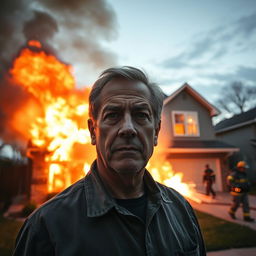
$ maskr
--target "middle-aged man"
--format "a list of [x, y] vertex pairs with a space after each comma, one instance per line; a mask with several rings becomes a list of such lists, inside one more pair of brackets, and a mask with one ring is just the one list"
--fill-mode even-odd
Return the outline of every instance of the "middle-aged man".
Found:
[[153, 148], [157, 145], [158, 134], [160, 129], [160, 119], [163, 100], [163, 95], [159, 87], [149, 82], [144, 73], [138, 69], [130, 67], [106, 69], [94, 84], [89, 98], [90, 118], [88, 122], [92, 144], [96, 146], [97, 157], [86, 177], [71, 186], [35, 211], [25, 222], [17, 238], [14, 255], [82, 255], [91, 256], [110, 255], [131, 256], [149, 255], [153, 256], [186, 255], [206, 255], [203, 241], [197, 220], [191, 207], [185, 199], [174, 190], [156, 182], [145, 168], [153, 152]]

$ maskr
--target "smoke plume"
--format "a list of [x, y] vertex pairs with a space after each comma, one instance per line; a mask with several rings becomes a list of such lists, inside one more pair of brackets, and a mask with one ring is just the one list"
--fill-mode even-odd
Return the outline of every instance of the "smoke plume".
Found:
[[[103, 47], [102, 42], [115, 39], [117, 35], [116, 15], [106, 1], [102, 0], [6, 0], [2, 0], [0, 11], [0, 137], [6, 141], [16, 143], [20, 139], [19, 135], [12, 130], [9, 124], [16, 112], [23, 104], [27, 104], [33, 96], [11, 82], [9, 71], [12, 65], [13, 61], [18, 55], [20, 50], [26, 45], [29, 40], [37, 40], [41, 42], [45, 51], [53, 53], [60, 59], [71, 64], [78, 64], [85, 73], [91, 70], [98, 72], [107, 67], [116, 63], [116, 57], [113, 53], [108, 51]], [[85, 80], [84, 83], [89, 83]]]

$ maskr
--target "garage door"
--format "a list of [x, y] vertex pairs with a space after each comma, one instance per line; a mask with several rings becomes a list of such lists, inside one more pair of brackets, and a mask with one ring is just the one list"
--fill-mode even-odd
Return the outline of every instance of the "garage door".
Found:
[[219, 159], [215, 158], [210, 158], [208, 159], [171, 159], [169, 160], [172, 165], [173, 169], [175, 173], [179, 172], [183, 173], [183, 181], [187, 183], [194, 183], [196, 186], [196, 190], [200, 192], [204, 192], [204, 187], [202, 182], [202, 178], [206, 163], [207, 164], [209, 164], [210, 168], [214, 170], [216, 177], [216, 182], [213, 186], [213, 188], [217, 191], [221, 191], [222, 186], [221, 181], [221, 175], [220, 168]]

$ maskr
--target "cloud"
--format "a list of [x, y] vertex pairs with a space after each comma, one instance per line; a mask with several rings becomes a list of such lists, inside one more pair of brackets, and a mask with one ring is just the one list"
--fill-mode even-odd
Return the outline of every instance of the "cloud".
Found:
[[193, 41], [191, 45], [185, 50], [178, 55], [174, 56], [175, 57], [168, 58], [161, 63], [160, 65], [161, 65], [166, 68], [174, 68], [178, 69], [183, 67], [183, 68], [195, 66], [198, 66], [198, 64], [192, 64], [191, 62], [195, 60], [197, 60], [201, 58], [206, 54], [208, 54], [213, 47], [214, 46], [214, 42], [213, 38], [209, 37], [210, 36], [201, 35], [201, 37], [199, 40]]
[[182, 68], [187, 65], [184, 57], [184, 54], [183, 53], [181, 54], [171, 58], [169, 58], [165, 60], [161, 63], [162, 66], [166, 68], [178, 68], [176, 69]]
[[235, 32], [239, 34], [248, 40], [248, 37], [252, 37], [253, 36], [256, 29], [256, 13], [252, 13], [254, 14], [240, 18], [236, 23], [235, 21], [235, 27], [234, 32]]
[[189, 60], [193, 59], [197, 59], [201, 57], [205, 54], [209, 52], [214, 45], [215, 41], [211, 36], [206, 36], [206, 37], [199, 40], [195, 42], [192, 48], [187, 52], [186, 57]]
[[165, 60], [161, 63], [162, 66], [166, 68], [176, 68], [176, 69], [188, 67], [200, 68], [202, 66], [198, 63], [196, 64], [192, 64], [191, 61], [202, 57], [209, 52], [213, 45], [212, 40], [209, 36], [206, 37], [201, 39], [194, 42], [192, 46], [187, 50], [174, 57], [169, 58]]
[[256, 87], [256, 67], [249, 67], [243, 66], [239, 66], [239, 67], [236, 73], [237, 77], [241, 79], [244, 79], [254, 82], [254, 83]]
[[217, 60], [227, 55], [232, 52], [232, 53], [249, 50], [252, 44], [255, 45], [256, 16], [256, 13], [240, 18], [229, 24], [219, 26], [205, 33], [200, 33], [192, 37], [198, 39], [194, 40], [191, 40], [191, 44], [182, 52], [180, 54], [166, 59], [159, 64], [165, 68], [172, 68], [177, 69], [182, 67], [184, 68], [189, 67], [196, 68], [200, 68], [205, 65]]
[[225, 85], [229, 84], [234, 81], [241, 81], [245, 83], [245, 84], [249, 84], [256, 85], [256, 67], [242, 66], [238, 66], [238, 67], [232, 70], [230, 70], [226, 72], [219, 73], [215, 72], [212, 73], [202, 74], [202, 77], [209, 78], [207, 79], [215, 80], [215, 83], [221, 85], [219, 84]]

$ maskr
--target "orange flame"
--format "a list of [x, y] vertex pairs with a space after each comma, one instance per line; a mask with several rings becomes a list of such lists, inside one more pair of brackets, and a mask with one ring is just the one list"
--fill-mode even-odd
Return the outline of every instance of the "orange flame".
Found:
[[[183, 182], [182, 181], [183, 174], [181, 173], [175, 173], [170, 162], [165, 160], [159, 161], [159, 157], [157, 161], [155, 156], [150, 161], [147, 166], [147, 170], [148, 169], [155, 180], [169, 187], [171, 187], [178, 191], [184, 196], [191, 198], [193, 197], [194, 184], [187, 184]], [[160, 160], [163, 156], [163, 153], [161, 158], [160, 156]], [[158, 152], [156, 152], [157, 156]]]
[[34, 47], [41, 48], [42, 46], [40, 42], [35, 40], [30, 40], [28, 43], [28, 45]]
[[[56, 57], [49, 55], [42, 51], [36, 52], [26, 48], [14, 62], [12, 70], [9, 72], [13, 75], [13, 80], [33, 95], [40, 106], [42, 114], [37, 113], [31, 125], [27, 136], [32, 139], [32, 144], [38, 147], [46, 152], [45, 161], [50, 163], [48, 173], [48, 192], [60, 191], [84, 175], [83, 169], [84, 159], [88, 159], [88, 162], [94, 160], [94, 149], [90, 147], [90, 136], [86, 124], [88, 117], [88, 104], [86, 101], [89, 93], [89, 89], [84, 89], [83, 91], [75, 90], [75, 81], [70, 66], [60, 62]], [[22, 120], [20, 116], [29, 110], [25, 109], [17, 113], [15, 120]], [[75, 160], [79, 165], [82, 171], [73, 171], [76, 167], [70, 164]], [[40, 42], [34, 41], [30, 41], [28, 45], [40, 47]], [[21, 121], [19, 129], [21, 133], [27, 134]], [[77, 174], [71, 176], [71, 172]]]

